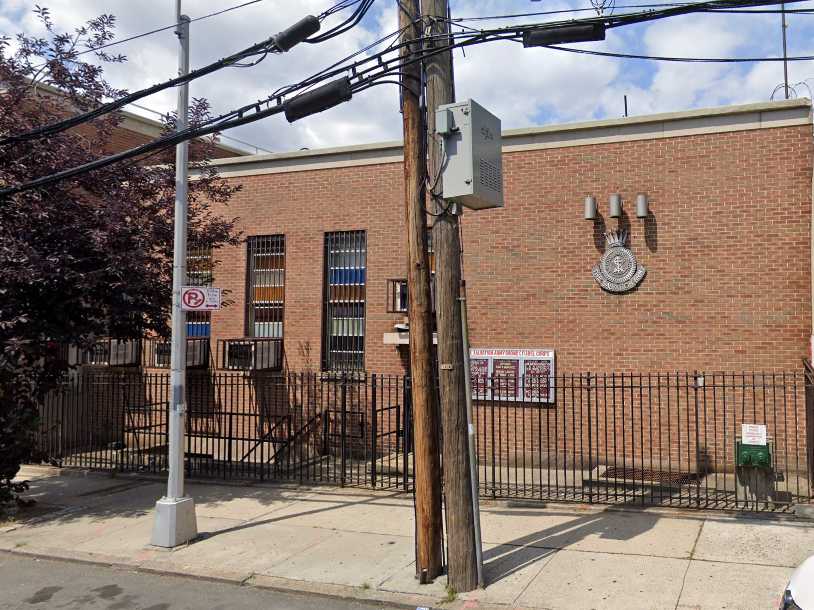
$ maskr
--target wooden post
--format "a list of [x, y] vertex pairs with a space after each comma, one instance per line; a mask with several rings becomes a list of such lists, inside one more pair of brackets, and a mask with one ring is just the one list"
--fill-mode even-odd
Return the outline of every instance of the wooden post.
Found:
[[[414, 421], [414, 464], [416, 520], [416, 572], [420, 582], [430, 582], [441, 573], [443, 550], [438, 408], [435, 398], [432, 361], [432, 319], [424, 185], [426, 156], [423, 144], [424, 126], [420, 104], [420, 90], [421, 74], [420, 63], [404, 68], [402, 78], [402, 107], [403, 121], [405, 198], [408, 252], [407, 270], [412, 410]], [[399, 28], [403, 29], [402, 42], [414, 40], [420, 36], [420, 24], [416, 23], [419, 13], [418, 0], [396, 0], [399, 14]], [[402, 48], [401, 57], [406, 58], [419, 51], [420, 41]], [[406, 443], [402, 446], [405, 453], [410, 450]]]
[[[427, 110], [430, 178], [436, 185], [432, 198], [437, 215], [433, 226], [433, 243], [436, 260], [436, 306], [438, 345], [438, 362], [443, 440], [443, 471], [446, 514], [449, 586], [458, 592], [470, 591], [478, 587], [478, 574], [474, 527], [474, 514], [469, 460], [465, 386], [468, 372], [464, 370], [463, 341], [459, 300], [462, 282], [459, 225], [460, 209], [450, 209], [440, 196], [442, 184], [435, 174], [442, 165], [441, 151], [435, 136], [435, 110], [440, 105], [454, 102], [451, 50], [433, 55], [426, 62]], [[434, 34], [448, 34], [448, 0], [421, 0], [423, 17], [427, 28]], [[435, 39], [431, 44], [442, 46], [448, 43], [443, 39]]]

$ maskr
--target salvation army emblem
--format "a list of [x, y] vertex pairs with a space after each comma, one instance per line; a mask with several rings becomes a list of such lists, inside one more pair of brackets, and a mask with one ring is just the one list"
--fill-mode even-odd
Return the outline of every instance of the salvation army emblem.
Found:
[[637, 287], [646, 274], [646, 269], [637, 263], [635, 256], [625, 245], [628, 235], [625, 230], [609, 232], [605, 234], [606, 242], [606, 251], [602, 256], [599, 262], [592, 270], [593, 277], [604, 290], [614, 293], [622, 293]]

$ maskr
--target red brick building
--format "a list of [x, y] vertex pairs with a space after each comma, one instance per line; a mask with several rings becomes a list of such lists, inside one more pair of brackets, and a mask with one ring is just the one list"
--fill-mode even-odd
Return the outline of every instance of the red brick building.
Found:
[[[467, 282], [472, 347], [546, 348], [555, 351], [558, 372], [606, 371], [799, 369], [812, 333], [811, 221], [813, 145], [810, 101], [806, 99], [505, 131], [504, 136], [504, 208], [463, 214], [464, 271]], [[243, 185], [225, 213], [239, 218], [247, 243], [217, 252], [214, 285], [227, 289], [232, 305], [212, 315], [212, 340], [281, 336], [288, 370], [335, 368], [337, 364], [383, 372], [402, 372], [408, 358], [393, 325], [404, 320], [387, 280], [405, 277], [406, 251], [400, 143], [387, 143], [216, 160], [222, 175]], [[628, 247], [648, 272], [638, 288], [622, 295], [605, 292], [591, 275], [606, 246], [604, 232], [619, 228], [629, 230]], [[633, 206], [638, 193], [648, 194], [650, 215], [638, 220]], [[623, 217], [609, 218], [608, 199], [613, 193], [622, 195]], [[597, 197], [598, 220], [584, 220], [584, 199]]]
[[[472, 348], [522, 348], [555, 354], [555, 376], [505, 357], [495, 378], [476, 387], [473, 415], [482, 493], [491, 496], [689, 506], [775, 508], [810, 500], [814, 482], [814, 375], [802, 369], [812, 333], [812, 114], [809, 100], [795, 100], [509, 131], [503, 137], [504, 208], [464, 213], [462, 226]], [[411, 407], [405, 377], [409, 334], [396, 332], [405, 305], [398, 281], [407, 275], [401, 143], [376, 144], [215, 160], [223, 177], [243, 185], [223, 213], [238, 220], [246, 240], [238, 246], [189, 256], [189, 282], [227, 288], [227, 308], [188, 317], [188, 366], [186, 444], [188, 472], [208, 475], [328, 481], [408, 487]], [[125, 389], [89, 373], [76, 389], [91, 388], [90, 397], [77, 402], [80, 444], [106, 447], [90, 457], [92, 467], [119, 445], [122, 453], [106, 459], [118, 468], [159, 470], [166, 452], [169, 375], [154, 372], [119, 377]], [[621, 294], [603, 290], [593, 272], [611, 244], [604, 235], [617, 229], [629, 232], [628, 248], [647, 273], [637, 286]], [[85, 363], [168, 368], [170, 351], [167, 340], [127, 341], [109, 341]], [[759, 486], [749, 480], [755, 469], [737, 454], [745, 426], [763, 432], [772, 470]], [[294, 373], [356, 369], [385, 375], [278, 375], [278, 368]], [[533, 372], [531, 393], [510, 375], [512, 371]], [[637, 195], [647, 194], [649, 214], [637, 218]], [[586, 221], [586, 196], [596, 198], [598, 215]], [[622, 215], [611, 217], [609, 199], [621, 195]], [[44, 421], [58, 420], [63, 411], [54, 407]]]

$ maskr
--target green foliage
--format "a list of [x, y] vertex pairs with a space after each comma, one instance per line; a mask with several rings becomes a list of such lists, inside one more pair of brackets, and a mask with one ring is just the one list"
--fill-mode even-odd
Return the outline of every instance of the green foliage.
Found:
[[[171, 264], [175, 178], [173, 149], [133, 162], [127, 162], [0, 200], [0, 502], [8, 501], [25, 489], [25, 483], [12, 483], [22, 461], [33, 458], [39, 401], [61, 380], [67, 368], [63, 345], [89, 346], [99, 337], [135, 338], [150, 332], [166, 335], [171, 301]], [[105, 14], [70, 33], [57, 32], [47, 9], [34, 10], [48, 33], [41, 37], [17, 35], [13, 51], [8, 37], [0, 37], [0, 136], [23, 133], [124, 94], [104, 81], [101, 66], [83, 62], [79, 53], [114, 39], [115, 17]], [[0, 186], [20, 183], [85, 163], [112, 151], [110, 145], [123, 118], [122, 113], [111, 113], [79, 128], [42, 139], [0, 147]], [[226, 203], [237, 189], [220, 179], [208, 163], [214, 151], [213, 141], [199, 141], [192, 144], [193, 165], [200, 170], [200, 178], [190, 183], [190, 247], [215, 247], [239, 242], [233, 221], [217, 215], [212, 206]], [[209, 118], [209, 107], [205, 100], [192, 101], [189, 122], [197, 125]], [[124, 56], [95, 53], [100, 62], [125, 62]], [[173, 129], [173, 116], [166, 116], [165, 129]]]

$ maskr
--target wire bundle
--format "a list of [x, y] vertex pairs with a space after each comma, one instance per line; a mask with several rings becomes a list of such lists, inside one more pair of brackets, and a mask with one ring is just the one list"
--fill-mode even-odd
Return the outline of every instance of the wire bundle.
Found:
[[[243, 125], [286, 111], [289, 104], [300, 98], [297, 111], [288, 113], [296, 119], [313, 113], [302, 114], [302, 96], [315, 93], [312, 89], [318, 85], [329, 97], [322, 100], [312, 94], [308, 101], [316, 113], [348, 99], [354, 94], [385, 82], [399, 83], [387, 78], [402, 73], [404, 68], [450, 50], [500, 40], [521, 42], [525, 32], [581, 23], [601, 23], [608, 28], [655, 20], [672, 16], [713, 10], [760, 6], [780, 3], [761, 0], [732, 1], [728, 0], [714, 0], [690, 4], [672, 5], [664, 9], [564, 21], [526, 24], [479, 30], [468, 27], [459, 32], [426, 34], [408, 42], [393, 41], [403, 30], [392, 33], [305, 79], [297, 83], [279, 88], [266, 98], [212, 118], [203, 124], [168, 135], [141, 146], [17, 186], [0, 190], [0, 197], [43, 186], [131, 158], [137, 157], [172, 146], [183, 141]], [[606, 56], [677, 61], [748, 62], [763, 61], [782, 61], [782, 58], [674, 58], [624, 54], [556, 46], [547, 46], [555, 50]], [[357, 4], [356, 12], [369, 10], [372, 0], [342, 0], [343, 9]], [[401, 57], [401, 48], [423, 42], [421, 51]], [[361, 54], [382, 44], [391, 41], [384, 49], [360, 59], [354, 59]], [[344, 28], [348, 21], [362, 18], [357, 15], [349, 18], [333, 30]], [[790, 57], [788, 60], [813, 60], [814, 56]], [[456, 21], [447, 19], [450, 25], [458, 25]]]

